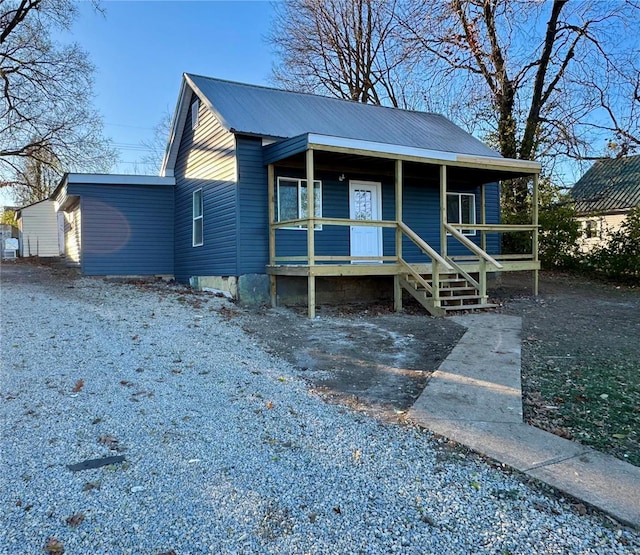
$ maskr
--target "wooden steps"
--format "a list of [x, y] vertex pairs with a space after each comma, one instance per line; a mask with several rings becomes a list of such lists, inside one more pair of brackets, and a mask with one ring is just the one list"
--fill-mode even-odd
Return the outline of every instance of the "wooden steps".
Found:
[[455, 312], [477, 310], [485, 310], [497, 306], [487, 302], [487, 298], [483, 299], [477, 287], [460, 274], [454, 272], [439, 275], [437, 301], [433, 287], [433, 276], [429, 274], [420, 275], [429, 287], [429, 290], [411, 274], [400, 275], [400, 285], [420, 303], [431, 315], [440, 316]]

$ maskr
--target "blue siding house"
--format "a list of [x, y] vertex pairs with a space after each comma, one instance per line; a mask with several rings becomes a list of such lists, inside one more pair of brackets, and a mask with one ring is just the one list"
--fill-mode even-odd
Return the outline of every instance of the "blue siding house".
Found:
[[[504, 158], [441, 115], [383, 107], [184, 74], [160, 178], [147, 177], [148, 182], [96, 183], [82, 185], [76, 176], [57, 190], [58, 205], [71, 214], [80, 205], [82, 226], [81, 263], [85, 273], [168, 274], [192, 286], [225, 289], [243, 303], [305, 303], [312, 317], [317, 303], [369, 301], [373, 299], [391, 299], [400, 311], [404, 292], [414, 297], [432, 314], [487, 306], [486, 282], [489, 272], [538, 269], [536, 206], [530, 226], [504, 226], [500, 224], [500, 180], [528, 177], [537, 196], [538, 163]], [[532, 250], [527, 256], [501, 253], [501, 234], [509, 232], [530, 233]], [[114, 245], [101, 247], [96, 242], [100, 229]]]
[[[487, 306], [486, 277], [491, 271], [537, 270], [537, 220], [526, 226], [500, 226], [499, 183], [503, 179], [530, 178], [537, 189], [538, 163], [504, 158], [440, 115], [382, 107], [184, 74], [161, 175], [175, 179], [175, 277], [197, 287], [225, 288], [243, 302], [305, 302], [312, 317], [317, 302], [353, 302], [392, 297], [397, 309], [401, 307], [403, 290], [417, 299], [432, 313]], [[501, 233], [526, 231], [532, 235], [532, 252], [524, 257], [501, 253]]]

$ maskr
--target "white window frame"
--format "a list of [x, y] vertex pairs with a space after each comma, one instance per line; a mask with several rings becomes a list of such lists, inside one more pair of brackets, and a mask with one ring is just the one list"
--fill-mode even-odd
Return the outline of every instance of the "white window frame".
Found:
[[[307, 195], [306, 185], [307, 179], [294, 178], [283, 176], [278, 176], [277, 181], [276, 208], [276, 213], [277, 221], [282, 221], [281, 216], [280, 190], [281, 182], [286, 181], [292, 183], [296, 183], [297, 189], [297, 219], [303, 218], [302, 211], [303, 201], [302, 203], [303, 196]], [[314, 180], [314, 194], [318, 185], [319, 207], [313, 207], [318, 209], [313, 216], [322, 218], [323, 199], [322, 194], [322, 182], [319, 180]], [[280, 229], [301, 230], [307, 230], [307, 225], [302, 225], [284, 227]], [[321, 231], [323, 225], [315, 223], [314, 230]]]
[[[192, 247], [198, 247], [204, 245], [204, 232], [203, 209], [203, 191], [201, 187], [200, 189], [193, 191], [192, 196]], [[196, 227], [198, 221], [201, 229], [201, 240], [198, 244], [196, 241]], [[196, 197], [199, 193], [199, 205], [199, 215], [196, 215]]]
[[191, 126], [192, 130], [194, 130], [198, 127], [199, 123], [199, 99], [195, 99], [191, 106]]
[[[447, 192], [447, 197], [452, 196], [458, 197], [458, 222], [448, 222], [448, 202], [447, 205], [447, 211], [446, 215], [447, 223], [452, 224], [463, 224], [462, 211], [462, 206], [461, 197], [466, 196], [471, 197], [471, 201], [470, 205], [472, 208], [472, 220], [469, 225], [476, 225], [476, 196], [474, 193], [458, 192]], [[467, 230], [460, 228], [457, 229], [465, 236], [476, 236], [476, 230]]]

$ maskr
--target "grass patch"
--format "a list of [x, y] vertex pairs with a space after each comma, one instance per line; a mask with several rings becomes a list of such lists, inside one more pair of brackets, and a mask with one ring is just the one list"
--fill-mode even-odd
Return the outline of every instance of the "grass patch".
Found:
[[613, 455], [640, 467], [640, 372], [636, 361], [598, 361], [580, 362], [570, 359], [559, 359], [546, 364], [536, 364], [531, 370], [528, 391], [526, 391], [525, 416], [531, 424]]

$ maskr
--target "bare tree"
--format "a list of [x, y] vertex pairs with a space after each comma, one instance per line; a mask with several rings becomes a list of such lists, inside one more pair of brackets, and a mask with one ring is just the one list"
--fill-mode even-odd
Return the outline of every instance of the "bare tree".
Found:
[[[437, 3], [426, 0], [408, 0], [403, 6], [402, 25], [413, 34], [413, 41], [422, 48], [430, 63], [423, 66], [429, 91], [436, 95], [445, 85], [458, 101], [454, 110], [468, 126], [495, 145], [504, 156], [523, 159], [544, 159], [549, 167], [560, 160], [592, 158], [606, 154], [623, 155], [640, 146], [639, 94], [640, 89], [638, 24], [640, 11], [635, 2], [619, 0], [611, 2], [554, 0], [545, 2], [532, 2], [528, 0], [453, 0]], [[522, 181], [512, 183], [511, 198], [512, 210], [522, 210], [526, 208], [527, 186]]]
[[[525, 0], [283, 0], [270, 37], [282, 62], [274, 68], [275, 79], [290, 89], [324, 93], [351, 100], [404, 107], [409, 106], [442, 112], [493, 146], [505, 157], [542, 160], [550, 174], [566, 160], [587, 160], [603, 156], [622, 156], [640, 148], [640, 35], [637, 28], [640, 12], [638, 0], [586, 1], [551, 0], [540, 2]], [[524, 211], [527, 203], [527, 182], [516, 181], [504, 187], [507, 211]]]
[[63, 173], [59, 167], [57, 161], [46, 150], [35, 157], [26, 157], [22, 160], [19, 168], [16, 172], [16, 182], [12, 188], [14, 200], [19, 206], [25, 206], [48, 198], [57, 186]]
[[34, 168], [40, 168], [39, 174], [43, 176], [49, 171], [107, 171], [113, 164], [117, 155], [103, 136], [101, 118], [92, 106], [93, 68], [85, 52], [77, 44], [61, 45], [53, 41], [51, 34], [52, 29], [69, 29], [77, 15], [74, 0], [0, 0], [0, 187], [23, 186], [37, 194], [44, 184], [25, 179], [27, 175], [34, 177]]
[[173, 114], [167, 109], [158, 123], [154, 127], [151, 139], [142, 141], [141, 145], [149, 152], [141, 158], [143, 169], [146, 173], [159, 174], [161, 166], [165, 153], [168, 144]]
[[416, 49], [407, 39], [407, 29], [400, 25], [396, 16], [397, 0], [286, 0], [276, 5], [276, 14], [269, 40], [275, 47], [281, 61], [273, 70], [275, 81], [287, 89], [331, 95], [339, 98], [366, 103], [391, 105], [397, 107], [413, 107], [419, 101], [411, 74], [418, 60]]

